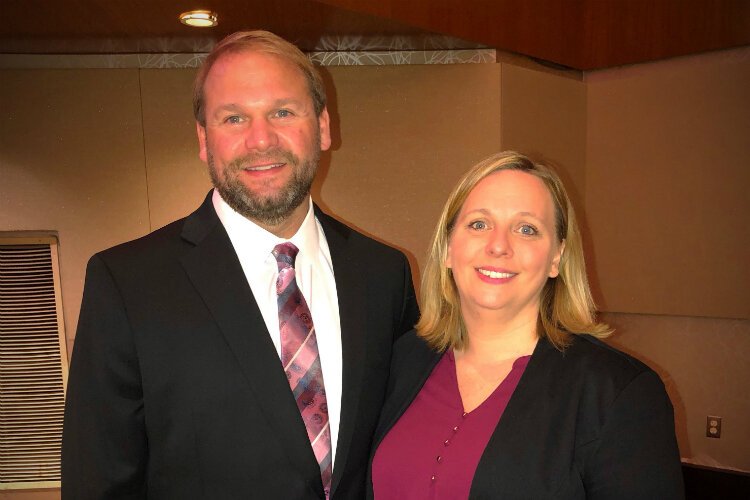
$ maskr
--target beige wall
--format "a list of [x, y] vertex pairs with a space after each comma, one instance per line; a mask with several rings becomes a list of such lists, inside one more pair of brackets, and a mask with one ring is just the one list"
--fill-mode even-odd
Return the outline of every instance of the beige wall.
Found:
[[579, 72], [553, 73], [504, 64], [502, 68], [502, 148], [520, 151], [554, 164], [567, 186], [577, 211], [583, 215], [585, 206], [586, 146], [586, 89]]
[[198, 148], [195, 123], [192, 111], [192, 86], [195, 70], [187, 69], [143, 69], [140, 73], [142, 99], [145, 170], [148, 174], [146, 186], [149, 196], [150, 229], [154, 230], [190, 213], [197, 208], [210, 188], [210, 181], [205, 165], [198, 157]]
[[602, 302], [607, 311], [750, 319], [750, 264], [747, 257], [750, 244], [750, 197], [747, 192], [750, 180], [750, 48], [704, 55], [587, 74], [586, 83], [588, 100], [587, 181], [586, 194]]
[[78, 316], [86, 262], [94, 252], [115, 243], [142, 235], [148, 231], [148, 203], [146, 192], [138, 70], [1, 70], [0, 75], [0, 220], [0, 231], [35, 230], [50, 230], [58, 233], [64, 317], [68, 339], [73, 338]]

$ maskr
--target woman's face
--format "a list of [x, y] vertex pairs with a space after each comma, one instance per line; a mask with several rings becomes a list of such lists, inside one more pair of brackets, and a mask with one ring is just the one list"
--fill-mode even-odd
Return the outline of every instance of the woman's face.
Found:
[[480, 315], [490, 311], [498, 311], [510, 318], [522, 313], [538, 314], [541, 291], [548, 278], [557, 276], [562, 247], [555, 234], [555, 215], [552, 197], [542, 180], [530, 174], [515, 170], [501, 170], [488, 176], [478, 183], [470, 193], [459, 213], [450, 236], [446, 264], [451, 269], [459, 294], [462, 310], [465, 317]]

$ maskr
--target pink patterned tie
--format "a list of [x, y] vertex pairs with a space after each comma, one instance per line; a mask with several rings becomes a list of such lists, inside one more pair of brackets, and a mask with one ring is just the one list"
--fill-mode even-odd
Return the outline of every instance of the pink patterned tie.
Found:
[[329, 498], [332, 472], [332, 456], [329, 421], [323, 376], [312, 317], [305, 300], [297, 285], [294, 266], [298, 248], [290, 242], [276, 245], [272, 253], [277, 260], [279, 272], [276, 285], [281, 341], [281, 360], [307, 431], [316, 458], [319, 464], [326, 498]]

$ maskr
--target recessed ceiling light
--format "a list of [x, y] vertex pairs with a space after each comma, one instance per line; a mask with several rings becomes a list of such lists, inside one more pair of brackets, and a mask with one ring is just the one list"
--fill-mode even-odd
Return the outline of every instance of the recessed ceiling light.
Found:
[[183, 24], [194, 27], [212, 27], [218, 25], [218, 18], [216, 13], [206, 10], [194, 10], [180, 14], [179, 19]]

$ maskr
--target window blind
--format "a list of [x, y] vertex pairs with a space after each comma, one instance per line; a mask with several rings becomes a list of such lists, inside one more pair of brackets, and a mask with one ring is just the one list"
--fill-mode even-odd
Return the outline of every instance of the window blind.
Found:
[[0, 239], [0, 489], [60, 487], [60, 458], [67, 361], [61, 303], [56, 239], [52, 237], [40, 238], [4, 238]]

